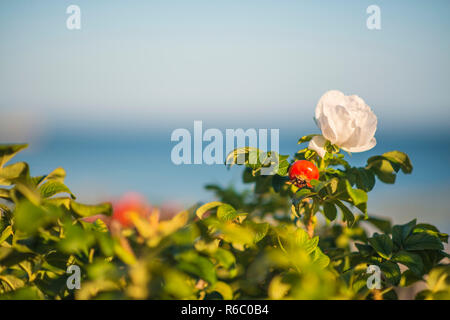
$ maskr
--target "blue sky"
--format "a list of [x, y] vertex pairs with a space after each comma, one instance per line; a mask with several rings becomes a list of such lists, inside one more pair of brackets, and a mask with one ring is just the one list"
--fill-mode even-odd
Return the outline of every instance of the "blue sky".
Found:
[[[338, 89], [348, 94], [359, 94], [373, 108], [385, 128], [446, 128], [450, 114], [450, 99], [448, 89], [450, 74], [449, 2], [436, 0], [430, 5], [424, 1], [288, 1], [284, 0], [152, 1], [99, 0], [41, 1], [14, 0], [0, 2], [0, 110], [2, 114], [19, 114], [30, 121], [38, 119], [49, 128], [65, 126], [70, 128], [118, 125], [124, 128], [173, 128], [190, 126], [195, 119], [208, 121], [209, 126], [288, 127], [309, 126], [317, 100], [328, 89]], [[71, 4], [80, 5], [82, 15], [82, 29], [77, 31], [66, 30], [66, 8]], [[373, 3], [381, 7], [382, 30], [372, 31], [366, 28], [366, 8]]]

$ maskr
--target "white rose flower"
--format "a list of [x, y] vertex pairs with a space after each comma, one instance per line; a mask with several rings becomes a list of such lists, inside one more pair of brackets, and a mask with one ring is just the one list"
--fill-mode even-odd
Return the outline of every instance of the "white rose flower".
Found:
[[341, 92], [336, 90], [332, 90], [325, 93], [320, 99], [316, 107], [315, 116], [318, 125], [322, 132], [322, 136], [314, 136], [310, 142], [308, 148], [317, 152], [322, 158], [325, 154], [324, 146], [327, 139], [333, 144], [337, 145], [344, 150], [350, 152], [362, 152], [372, 149], [376, 144], [375, 134], [377, 126], [377, 118], [368, 105], [359, 97], [355, 95], [347, 96]]
[[324, 137], [320, 135], [316, 136], [314, 136], [310, 141], [308, 148], [309, 149], [316, 151], [319, 156], [323, 158], [325, 156], [326, 150], [324, 149], [325, 143], [326, 141]]

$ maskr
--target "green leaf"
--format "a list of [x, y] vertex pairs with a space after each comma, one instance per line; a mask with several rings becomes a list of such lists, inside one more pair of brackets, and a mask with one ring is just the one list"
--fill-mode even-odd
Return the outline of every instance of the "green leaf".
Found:
[[[244, 164], [253, 163], [253, 165], [257, 165], [259, 162], [259, 166], [261, 166], [261, 164], [259, 160], [259, 155], [261, 152], [258, 148], [250, 147], [245, 147], [241, 148], [238, 148], [232, 151], [228, 154], [226, 159], [225, 164], [230, 167], [236, 164], [240, 165]], [[256, 166], [255, 168], [252, 169], [256, 169]]]
[[400, 282], [401, 278], [401, 272], [399, 267], [397, 264], [390, 261], [385, 261], [378, 265], [379, 266], [382, 273], [388, 282], [396, 286]]
[[309, 160], [316, 156], [317, 155], [316, 151], [308, 149], [304, 154], [304, 158], [307, 160]]
[[358, 188], [368, 192], [372, 190], [376, 182], [375, 177], [373, 172], [364, 168], [356, 168], [355, 172], [356, 176], [356, 184]]
[[51, 173], [47, 175], [46, 180], [51, 181], [49, 180], [63, 182], [66, 176], [66, 172], [63, 168], [59, 167], [59, 168], [54, 169]]
[[405, 240], [412, 232], [412, 231], [416, 225], [416, 219], [413, 220], [403, 225], [395, 225], [392, 229], [392, 233], [393, 241], [398, 247], [402, 246]]
[[213, 286], [216, 283], [217, 279], [214, 266], [208, 259], [204, 257], [199, 255], [194, 251], [190, 250], [180, 254], [175, 258], [179, 261], [178, 268], [183, 271], [187, 272], [199, 277], [206, 281]]
[[28, 144], [18, 144], [16, 145], [0, 145], [0, 168], [1, 168], [12, 158], [19, 152], [24, 149], [28, 147]]
[[133, 254], [133, 253], [126, 249], [120, 242], [116, 240], [116, 241], [113, 242], [113, 249], [116, 256], [125, 263], [129, 265], [133, 265], [137, 262], [136, 258]]
[[11, 235], [12, 235], [12, 226], [7, 226], [0, 234], [0, 244], [4, 241]]
[[215, 202], [210, 202], [203, 205], [196, 210], [196, 214], [199, 219], [202, 219], [203, 215], [208, 211], [219, 206], [223, 205], [224, 203], [217, 201], [213, 201]]
[[396, 179], [396, 176], [395, 171], [392, 165], [389, 161], [381, 159], [368, 163], [367, 169], [371, 169], [376, 174], [380, 181], [381, 181], [388, 184], [394, 184]]
[[320, 134], [312, 134], [304, 136], [299, 139], [298, 144], [303, 144], [301, 143], [309, 142], [314, 136], [318, 136]]
[[299, 203], [303, 200], [307, 198], [311, 197], [314, 195], [316, 195], [316, 193], [313, 193], [310, 189], [304, 188], [301, 189], [295, 193], [293, 200], [294, 203]]
[[391, 184], [395, 182], [396, 174], [400, 169], [406, 174], [412, 173], [412, 166], [411, 162], [409, 158], [405, 153], [398, 151], [391, 151], [379, 156], [375, 156], [368, 159], [366, 168], [374, 171], [374, 172], [382, 182], [389, 183]]
[[95, 236], [90, 232], [84, 229], [77, 225], [73, 225], [69, 222], [64, 224], [65, 230], [64, 238], [58, 243], [58, 248], [62, 251], [69, 254], [76, 254], [81, 252], [87, 254], [90, 247], [94, 244], [95, 240]]
[[[32, 258], [35, 254], [28, 252], [22, 252], [17, 249], [15, 245], [13, 248], [7, 247], [0, 247], [0, 260], [2, 267], [9, 267], [14, 266], [22, 262]], [[22, 250], [25, 251], [27, 250]]]
[[404, 243], [404, 248], [409, 251], [418, 250], [442, 250], [444, 249], [443, 245], [438, 237], [429, 234], [427, 233], [421, 232], [419, 233], [414, 233], [407, 237]]
[[363, 203], [366, 203], [368, 199], [367, 193], [365, 191], [358, 189], [353, 189], [348, 180], [344, 180], [346, 181], [346, 188], [347, 192], [351, 198], [353, 202], [354, 205], [356, 206]]
[[320, 268], [324, 268], [328, 266], [330, 262], [330, 258], [322, 252], [320, 248], [317, 247], [315, 251], [313, 253], [313, 261], [316, 266]]
[[402, 287], [407, 287], [417, 282], [422, 280], [422, 277], [417, 275], [413, 272], [411, 270], [407, 270], [402, 273], [401, 280], [399, 285]]
[[303, 250], [309, 254], [313, 253], [318, 247], [319, 237], [317, 236], [311, 239], [310, 239], [308, 234], [305, 230], [301, 229], [297, 229], [292, 233], [286, 235], [284, 229], [279, 229], [278, 231], [280, 238], [285, 238], [288, 242], [288, 247], [290, 247], [293, 252], [298, 252], [299, 250]]
[[339, 189], [342, 187], [342, 183], [340, 184], [339, 182], [341, 181], [337, 178], [333, 178], [330, 180], [329, 187], [330, 195], [334, 195], [338, 192], [344, 191]]
[[273, 176], [272, 181], [272, 186], [275, 191], [276, 192], [280, 192], [282, 188], [289, 179], [289, 177], [281, 176], [277, 174]]
[[388, 235], [375, 233], [372, 238], [369, 238], [368, 240], [370, 244], [380, 256], [388, 260], [390, 259], [392, 254], [393, 248], [393, 243], [391, 239]]
[[190, 285], [190, 280], [188, 276], [182, 272], [171, 268], [166, 268], [163, 275], [164, 279], [164, 285], [163, 287], [166, 292], [172, 296], [177, 299], [186, 299], [191, 297], [195, 293], [193, 286]]
[[291, 285], [283, 282], [283, 278], [281, 275], [277, 275], [272, 278], [272, 279], [269, 285], [268, 290], [268, 295], [270, 299], [275, 300], [282, 300], [288, 293], [291, 287]]
[[254, 243], [256, 243], [263, 239], [267, 234], [269, 229], [269, 224], [267, 223], [256, 223], [252, 221], [246, 221], [245, 224], [245, 226], [247, 226], [252, 229], [255, 233], [255, 236]]
[[443, 242], [448, 243], [449, 234], [442, 233], [434, 226], [429, 224], [425, 224], [421, 223], [423, 224], [418, 224], [414, 227], [413, 232], [413, 233], [420, 232], [425, 232], [437, 237]]
[[101, 214], [109, 216], [112, 214], [112, 207], [110, 203], [104, 203], [96, 205], [89, 205], [78, 203], [74, 201], [71, 201], [70, 205], [73, 212], [79, 216], [83, 217], [87, 217]]
[[64, 183], [57, 181], [49, 181], [45, 183], [39, 188], [40, 192], [42, 198], [49, 198], [56, 194], [63, 193], [67, 193], [74, 199], [76, 198], [70, 190]]
[[56, 221], [61, 215], [60, 210], [56, 207], [50, 207], [46, 208], [39, 206], [34, 205], [34, 204], [27, 200], [22, 200], [17, 206], [14, 213], [15, 217], [15, 228], [27, 234], [32, 234], [36, 232], [40, 227], [44, 227], [51, 223]]
[[12, 198], [20, 198], [18, 194], [18, 192], [20, 193], [26, 198], [34, 204], [36, 205], [40, 205], [41, 203], [40, 195], [39, 195], [38, 191], [34, 188], [25, 183], [17, 182], [16, 183], [15, 188], [11, 189], [11, 192]]
[[43, 300], [46, 298], [45, 297], [41, 290], [35, 286], [29, 286], [31, 287], [26, 287], [20, 288], [14, 291], [9, 292], [5, 294], [0, 297], [1, 300], [5, 299], [10, 300]]
[[335, 200], [334, 202], [340, 209], [343, 215], [343, 220], [345, 223], [346, 221], [348, 225], [351, 226], [354, 224], [355, 220], [355, 218], [351, 210], [347, 208], [347, 207], [345, 204], [338, 200]]
[[70, 211], [72, 199], [69, 197], [55, 197], [53, 198], [45, 199], [44, 203], [47, 203], [56, 206], [61, 206]]
[[217, 210], [217, 218], [221, 221], [231, 221], [235, 219], [241, 215], [245, 215], [241, 213], [239, 213], [230, 205], [228, 204], [223, 204], [219, 206]]
[[182, 246], [183, 245], [187, 245], [191, 244], [195, 242], [199, 235], [199, 231], [197, 225], [195, 224], [188, 224], [187, 226], [180, 229], [171, 235], [172, 240], [178, 245]]
[[372, 246], [358, 243], [355, 243], [355, 245], [362, 256], [366, 257], [371, 256], [374, 252]]
[[279, 159], [278, 170], [277, 170], [276, 174], [280, 176], [287, 176], [290, 165], [288, 161], [287, 160], [289, 156], [283, 155], [279, 155]]
[[267, 176], [257, 176], [256, 182], [255, 186], [254, 191], [256, 194], [262, 194], [269, 191], [272, 184], [272, 177], [274, 177], [269, 175]]
[[224, 300], [232, 300], [233, 298], [233, 291], [231, 287], [226, 283], [221, 281], [218, 281], [211, 290], [211, 292], [217, 292], [221, 295]]
[[381, 231], [386, 234], [391, 233], [391, 222], [388, 220], [375, 217], [371, 216], [372, 217], [368, 217], [365, 221], [366, 221], [376, 227]]
[[210, 255], [219, 262], [219, 264], [223, 266], [224, 268], [228, 269], [235, 265], [236, 261], [236, 260], [233, 254], [229, 251], [221, 248], [218, 248]]
[[[251, 168], [247, 167], [244, 170], [242, 178], [244, 183], [252, 183], [256, 181], [256, 178], [253, 174], [253, 170]], [[278, 176], [277, 174], [276, 176]]]
[[404, 251], [400, 251], [393, 255], [392, 260], [393, 262], [400, 263], [406, 266], [415, 274], [419, 276], [421, 276], [423, 272], [424, 267], [422, 259], [420, 255], [410, 252]]
[[0, 282], [6, 290], [7, 291], [14, 291], [24, 286], [25, 284], [23, 280], [13, 275], [0, 275]]
[[0, 198], [6, 199], [10, 199], [11, 198], [10, 194], [10, 190], [8, 189], [0, 188]]
[[93, 230], [104, 233], [108, 232], [108, 228], [105, 222], [101, 219], [96, 219], [94, 223], [92, 224]]
[[321, 181], [313, 179], [313, 180], [310, 182], [313, 187], [314, 191], [318, 193], [323, 189], [328, 186], [331, 182], [331, 180], [325, 181]]
[[246, 226], [244, 227], [240, 225], [232, 223], [224, 223], [219, 226], [219, 230], [222, 234], [223, 240], [237, 246], [250, 245], [254, 243], [256, 238], [255, 231], [251, 228]]
[[408, 174], [412, 173], [413, 168], [412, 164], [407, 154], [399, 151], [391, 151], [386, 153], [385, 154], [384, 152], [383, 157], [394, 163], [398, 164], [403, 172], [403, 173]]
[[43, 181], [45, 180], [46, 176], [47, 175], [41, 175], [43, 176], [30, 177], [29, 180], [31, 185], [35, 188]]
[[24, 180], [28, 178], [29, 174], [29, 168], [27, 163], [23, 162], [19, 162], [0, 168], [0, 185], [9, 185], [13, 184], [18, 180]]
[[310, 189], [304, 188], [303, 188], [298, 191], [295, 194], [292, 200], [293, 207], [295, 214], [296, 215], [300, 214], [300, 208], [302, 204], [303, 200], [311, 197], [315, 195], [316, 195], [316, 193], [312, 193]]
[[[228, 154], [225, 163], [229, 169], [233, 164], [245, 165], [253, 170], [253, 176], [258, 172], [265, 176], [271, 176], [277, 174], [281, 176], [286, 176], [289, 168], [288, 155], [280, 155], [277, 153], [272, 151], [266, 152], [253, 147], [245, 147], [241, 148], [237, 148]], [[267, 167], [270, 171], [263, 169]]]
[[430, 272], [428, 277], [427, 282], [428, 287], [432, 292], [447, 291], [447, 295], [450, 290], [450, 268], [449, 264], [444, 266], [440, 266], [433, 268]]
[[324, 212], [325, 215], [328, 220], [333, 221], [336, 219], [337, 214], [337, 210], [333, 202], [324, 202], [323, 206]]
[[95, 235], [97, 239], [99, 246], [101, 250], [105, 256], [109, 257], [114, 255], [115, 245], [113, 238], [111, 238], [110, 234], [109, 234], [105, 232], [99, 232], [95, 234]]

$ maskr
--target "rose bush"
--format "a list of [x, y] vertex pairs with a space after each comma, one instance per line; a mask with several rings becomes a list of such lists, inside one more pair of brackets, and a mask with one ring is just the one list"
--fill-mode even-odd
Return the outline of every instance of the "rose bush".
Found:
[[[309, 148], [300, 149], [292, 158], [270, 152], [257, 163], [249, 163], [251, 148], [237, 149], [227, 157], [227, 165], [233, 165], [239, 154], [245, 157], [243, 181], [252, 188], [238, 193], [234, 188], [211, 185], [205, 187], [216, 195], [217, 201], [193, 206], [176, 214], [159, 214], [161, 210], [151, 206], [140, 196], [128, 195], [116, 202], [93, 205], [80, 204], [64, 182], [66, 172], [60, 168], [46, 175], [31, 176], [26, 162], [8, 163], [25, 145], [0, 145], [0, 298], [9, 299], [396, 299], [398, 291], [421, 281], [427, 287], [416, 295], [416, 299], [450, 299], [450, 268], [443, 244], [448, 242], [448, 235], [440, 232], [437, 227], [414, 220], [394, 227], [390, 221], [367, 215], [368, 195], [378, 181], [393, 184], [399, 171], [409, 175], [412, 171], [412, 165], [407, 155], [396, 150], [369, 158], [364, 167], [353, 167], [339, 150], [362, 151], [375, 143], [376, 118], [359, 97], [346, 97], [334, 91], [325, 95], [319, 102], [317, 117], [325, 141], [320, 149], [314, 149], [318, 135], [303, 136], [298, 144], [309, 143]], [[68, 289], [66, 268], [75, 264], [81, 268], [81, 288], [77, 290]], [[367, 287], [368, 266], [377, 266], [381, 271], [381, 290]], [[279, 161], [275, 175], [261, 175], [261, 168], [271, 166], [272, 161]], [[368, 225], [377, 232], [369, 234]]]

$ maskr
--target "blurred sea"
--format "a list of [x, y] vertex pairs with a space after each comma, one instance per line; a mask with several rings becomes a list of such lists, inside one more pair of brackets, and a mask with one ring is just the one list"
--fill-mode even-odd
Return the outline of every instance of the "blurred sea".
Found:
[[[225, 186], [232, 184], [239, 188], [245, 187], [241, 182], [242, 167], [234, 167], [229, 171], [222, 165], [174, 165], [170, 160], [171, 149], [177, 143], [169, 141], [172, 129], [162, 129], [157, 132], [144, 131], [126, 132], [109, 130], [89, 131], [48, 132], [28, 149], [17, 156], [15, 160], [27, 161], [30, 165], [32, 174], [37, 175], [49, 172], [59, 166], [66, 168], [67, 174], [66, 183], [78, 197], [79, 201], [92, 202], [111, 199], [129, 191], [136, 191], [145, 195], [154, 205], [172, 201], [187, 207], [199, 201], [207, 201], [213, 198], [212, 194], [204, 189], [204, 185], [213, 183]], [[416, 217], [422, 222], [427, 222], [439, 225], [442, 231], [450, 233], [450, 132], [438, 132], [434, 134], [396, 134], [384, 132], [376, 135], [378, 143], [375, 148], [365, 153], [353, 154], [349, 161], [355, 165], [364, 165], [367, 157], [393, 150], [399, 150], [408, 153], [415, 169], [411, 175], [398, 174], [396, 185], [387, 185], [378, 181], [374, 189], [369, 195], [369, 212], [374, 215], [391, 218], [397, 223], [405, 223]], [[311, 130], [286, 130], [280, 129], [280, 154], [292, 154], [301, 148], [297, 143], [298, 138]]]

